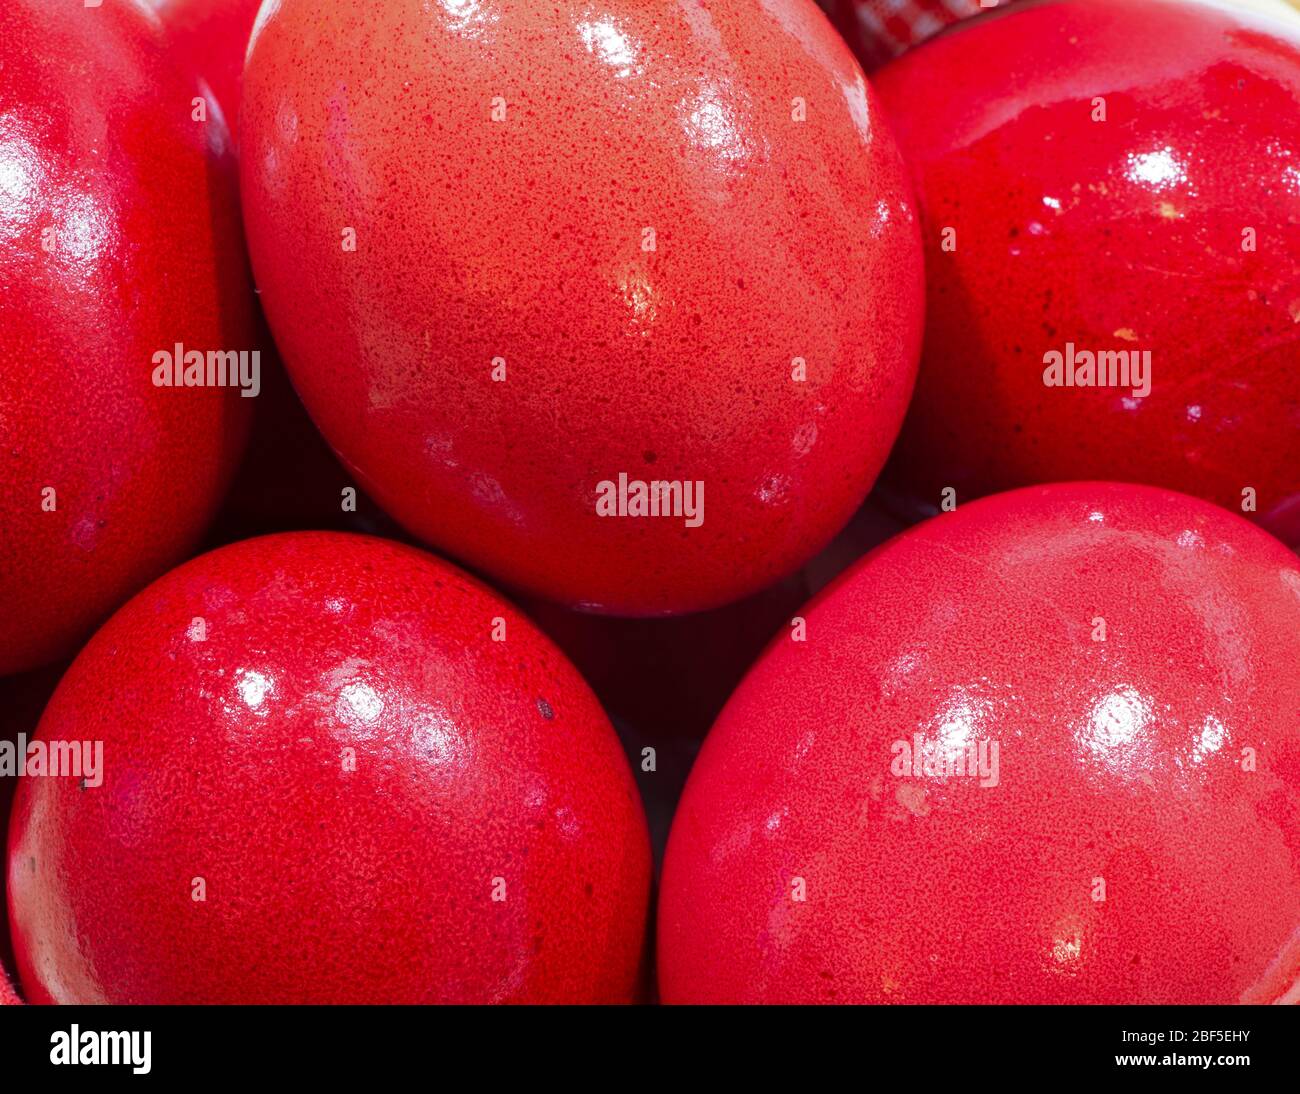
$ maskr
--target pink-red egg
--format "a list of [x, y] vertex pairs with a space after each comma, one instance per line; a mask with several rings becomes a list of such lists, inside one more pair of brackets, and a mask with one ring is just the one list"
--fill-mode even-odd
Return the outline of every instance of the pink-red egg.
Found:
[[1239, 7], [1159, 0], [1062, 0], [1020, 5], [972, 21], [905, 55], [874, 76], [914, 176], [926, 245], [928, 303], [925, 347], [916, 394], [888, 475], [902, 492], [935, 507], [947, 487], [961, 500], [1024, 484], [1095, 478], [1145, 482], [1191, 493], [1241, 512], [1286, 536], [1300, 495], [1300, 54], [1300, 20]]
[[807, 607], [805, 640], [775, 644], [738, 689], [707, 739], [675, 818], [666, 856], [659, 909], [658, 981], [666, 1002], [1057, 1003], [1262, 1003], [1300, 1000], [1300, 561], [1280, 543], [1239, 517], [1195, 498], [1144, 486], [1073, 484], [1023, 489], [962, 506], [879, 547]]
[[99, 778], [23, 778], [9, 832], [9, 901], [19, 975], [31, 1002], [130, 1003], [631, 1002], [639, 985], [651, 868], [645, 820], [622, 750], [594, 696], [559, 651], [507, 602], [459, 570], [414, 548], [359, 535], [296, 533], [245, 541], [195, 559], [161, 578], [114, 615], [73, 663], [41, 719], [41, 742], [103, 742]]
[[232, 387], [160, 387], [153, 382], [161, 354], [251, 351], [252, 305], [228, 134], [218, 115], [196, 120], [198, 84], [167, 57], [158, 28], [144, 10], [123, 2], [91, 7], [11, 0], [0, 13], [0, 359], [0, 674], [22, 671], [66, 655], [113, 608], [192, 548], [215, 509], [238, 459], [250, 403]]
[[[428, 5], [415, 0], [322, 4], [290, 0], [263, 7], [244, 73], [240, 147], [244, 210], [261, 297], [292, 378], [313, 418], [367, 491], [410, 531], [517, 588], [573, 606], [638, 616], [710, 608], [759, 590], [794, 570], [830, 540], [865, 496], [891, 446], [913, 382], [922, 311], [921, 252], [905, 174], [873, 92], [846, 48], [811, 2], [652, 7], [619, 0]], [[639, 515], [650, 497], [661, 515]]]

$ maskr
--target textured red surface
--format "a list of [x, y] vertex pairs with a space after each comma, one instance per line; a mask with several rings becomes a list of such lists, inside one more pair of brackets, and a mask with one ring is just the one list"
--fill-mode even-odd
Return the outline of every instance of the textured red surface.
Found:
[[[1179, 1003], [1296, 1001], [1300, 950], [1300, 561], [1275, 540], [1233, 515], [1201, 501], [1149, 487], [1079, 484], [1029, 488], [969, 504], [895, 538], [831, 586], [807, 611], [807, 642], [774, 645], [738, 690], [707, 739], [674, 822], [663, 875], [659, 922], [659, 984], [665, 1001]], [[895, 775], [896, 743], [913, 737], [949, 748], [999, 742], [998, 785], [961, 775]], [[806, 901], [793, 900], [796, 877], [806, 882]], [[1246, 748], [1255, 750], [1255, 771], [1242, 769]], [[1097, 618], [1106, 620], [1105, 641], [1093, 641]]]
[[[251, 301], [226, 130], [219, 119], [189, 120], [197, 87], [165, 58], [156, 28], [143, 12], [123, 3], [94, 8], [16, 0], [0, 7], [0, 310], [0, 598], [0, 674], [23, 670], [63, 655], [111, 609], [178, 558], [197, 540], [233, 470], [251, 402], [230, 389], [153, 387], [153, 354], [181, 342], [188, 350], [249, 349]], [[54, 487], [57, 510], [44, 512], [42, 491]]]
[[[246, 541], [193, 560], [158, 581], [112, 617], [75, 661], [41, 719], [42, 739], [104, 741], [104, 785], [84, 790], [67, 778], [22, 779], [10, 828], [10, 908], [21, 981], [31, 1001], [236, 1002], [631, 1001], [639, 970], [650, 881], [649, 843], [636, 790], [606, 716], [573, 668], [515, 609], [459, 570], [415, 549], [368, 537], [304, 532]], [[506, 641], [489, 640], [495, 617], [506, 620]], [[205, 879], [206, 902], [191, 899], [193, 878]], [[492, 901], [494, 878], [504, 878], [504, 901]]]
[[[928, 285], [926, 346], [917, 391], [888, 475], [933, 505], [944, 486], [956, 487], [959, 499], [1029, 483], [1098, 478], [1146, 482], [1194, 493], [1240, 511], [1243, 488], [1255, 488], [1262, 522], [1289, 537], [1286, 512], [1300, 500], [1300, 133], [1300, 23], [1164, 0], [1076, 0], [1016, 6], [942, 35], [880, 71], [875, 79], [915, 175], [925, 232]], [[1151, 394], [1135, 400], [1131, 388], [1048, 388], [1043, 383], [1044, 355], [1071, 342], [1086, 350], [1150, 350]], [[941, 251], [942, 229], [956, 229], [956, 250]], [[1093, 121], [1094, 97], [1105, 99], [1106, 121]], [[1246, 228], [1255, 230], [1255, 251], [1242, 251]]]
[[[806, 562], [846, 522], [873, 482], [896, 432], [913, 381], [922, 307], [920, 242], [896, 150], [858, 66], [812, 2], [649, 9], [633, 2], [428, 5], [411, 0], [325, 4], [286, 0], [255, 30], [245, 74], [241, 145], [245, 213], [263, 303], [293, 379], [314, 419], [370, 494], [409, 529], [517, 587], [573, 605], [636, 615], [711, 607], [760, 589]], [[597, 517], [597, 483], [629, 478], [704, 482], [704, 525], [687, 529], [682, 519]], [[806, 359], [808, 382], [791, 381], [793, 358]], [[792, 121], [793, 98], [807, 101], [807, 121]], [[506, 381], [491, 380], [493, 359], [505, 360]], [[358, 233], [355, 253], [341, 247], [347, 227]], [[491, 118], [496, 98], [505, 101], [504, 121]]]

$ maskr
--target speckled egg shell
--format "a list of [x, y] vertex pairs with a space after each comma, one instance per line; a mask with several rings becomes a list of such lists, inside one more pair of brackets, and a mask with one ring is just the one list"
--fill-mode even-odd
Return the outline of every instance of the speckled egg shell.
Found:
[[[1296, 1002], [1300, 990], [1300, 561], [1267, 533], [1209, 503], [1150, 487], [1076, 484], [1028, 488], [965, 505], [880, 546], [808, 607], [806, 641], [774, 645], [742, 684], [711, 732], [687, 786], [668, 845], [659, 912], [659, 985], [667, 1002], [1142, 1003]], [[928, 749], [962, 760], [950, 773], [925, 762]]]
[[71, 778], [24, 778], [15, 803], [9, 842], [10, 909], [21, 980], [32, 1002], [229, 1003], [627, 1002], [633, 998], [643, 946], [651, 867], [645, 821], [624, 756], [601, 708], [569, 662], [513, 607], [461, 571], [416, 549], [369, 537], [298, 532], [250, 540], [204, 555], [165, 576], [125, 606], [97, 633], [61, 682], [40, 724], [42, 741], [103, 740], [104, 783], [84, 789]]
[[[314, 419], [367, 491], [411, 531], [520, 589], [574, 606], [637, 616], [713, 607], [759, 589], [798, 568], [845, 523], [870, 487], [894, 438], [913, 383], [923, 301], [920, 241], [903, 168], [870, 88], [846, 48], [810, 1], [648, 7], [623, 0], [426, 5], [415, 0], [322, 4], [290, 0], [263, 7], [244, 74], [240, 143], [245, 216], [263, 303], [295, 383]], [[688, 528], [683, 518], [598, 516], [598, 488], [625, 473], [631, 481], [703, 482], [704, 523]]]
[[227, 133], [219, 117], [190, 120], [198, 86], [166, 58], [157, 27], [142, 9], [116, 2], [98, 8], [7, 0], [0, 14], [0, 428], [0, 674], [20, 671], [69, 653], [84, 634], [126, 598], [191, 548], [216, 507], [238, 457], [250, 404], [229, 388], [162, 388], [153, 386], [154, 355], [179, 343], [191, 350], [249, 350], [252, 304]]
[[[1254, 490], [1255, 518], [1283, 536], [1300, 492], [1300, 21], [1201, 4], [1160, 0], [1068, 0], [1024, 5], [972, 21], [906, 55], [874, 76], [914, 175], [926, 244], [928, 302], [925, 350], [916, 395], [887, 477], [934, 506], [943, 487], [955, 487], [959, 499], [1030, 483], [1096, 478], [1143, 482], [1183, 490], [1242, 512], [1243, 490]], [[1065, 353], [1068, 342], [1081, 351], [1150, 351], [1150, 394], [1134, 398], [1141, 385], [1069, 388], [1044, 384], [1045, 353]]]

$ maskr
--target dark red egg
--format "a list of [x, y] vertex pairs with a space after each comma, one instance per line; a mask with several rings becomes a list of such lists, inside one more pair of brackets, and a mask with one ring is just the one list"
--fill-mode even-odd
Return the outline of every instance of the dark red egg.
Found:
[[621, 618], [578, 612], [542, 601], [526, 602], [526, 611], [582, 672], [610, 714], [630, 722], [652, 738], [683, 737], [702, 738], [749, 667], [773, 637], [790, 628], [791, 620], [812, 593], [820, 590], [851, 563], [902, 529], [902, 525], [869, 499], [830, 544], [796, 574], [744, 600], [709, 611], [665, 618]]
[[73, 663], [42, 717], [40, 740], [103, 742], [102, 781], [27, 777], [18, 790], [9, 838], [10, 910], [21, 980], [31, 1002], [264, 1003], [629, 1002], [638, 986], [650, 879], [646, 824], [623, 753], [600, 706], [572, 666], [521, 614], [485, 586], [441, 560], [390, 541], [331, 533], [297, 533], [245, 541], [195, 559], [160, 579], [114, 615]]
[[811, 593], [819, 590], [851, 563], [898, 531], [900, 526], [869, 499], [837, 537], [797, 574], [741, 601], [704, 612], [664, 618], [622, 618], [578, 612], [539, 600], [524, 604], [529, 615], [577, 666], [609, 713], [631, 758], [644, 802], [657, 862], [661, 860], [676, 804], [700, 744], [732, 692], [766, 646], [798, 625], [796, 615]]
[[901, 57], [874, 76], [914, 176], [925, 236], [928, 298], [925, 350], [914, 400], [887, 477], [933, 507], [950, 486], [959, 500], [1019, 485], [1094, 478], [1144, 482], [1188, 492], [1245, 513], [1285, 536], [1300, 490], [1300, 23], [1220, 6], [1163, 0], [1065, 0], [1021, 5], [970, 22]]
[[667, 851], [659, 909], [659, 982], [667, 1002], [1172, 1003], [1296, 1002], [1300, 997], [1300, 560], [1272, 537], [1222, 508], [1158, 488], [1089, 483], [1028, 488], [964, 505], [883, 544], [806, 608], [806, 639], [774, 645], [741, 685], [708, 737], [677, 812]]
[[215, 509], [239, 456], [250, 402], [232, 386], [155, 387], [160, 354], [250, 351], [252, 305], [227, 131], [218, 115], [203, 117], [197, 84], [166, 56], [156, 22], [130, 3], [88, 7], [15, 0], [0, 7], [0, 337], [0, 651], [0, 674], [20, 671], [65, 655], [109, 611], [193, 547]]
[[[860, 69], [811, 1], [674, 7], [532, 0], [437, 6], [409, 0], [283, 3], [262, 8], [244, 75], [240, 141], [244, 210], [262, 300], [295, 385], [316, 422], [367, 491], [411, 532], [524, 591], [590, 610], [643, 616], [709, 608], [755, 592], [797, 569], [849, 519], [881, 468], [912, 387], [921, 324], [922, 276], [918, 230], [898, 152]], [[669, 515], [637, 515], [645, 498]]]

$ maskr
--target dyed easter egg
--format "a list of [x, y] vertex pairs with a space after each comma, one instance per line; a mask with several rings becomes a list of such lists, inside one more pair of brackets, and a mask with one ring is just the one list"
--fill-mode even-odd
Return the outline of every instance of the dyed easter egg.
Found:
[[1259, 1003], [1300, 1001], [1300, 560], [1272, 537], [1222, 508], [1158, 488], [1086, 483], [1028, 488], [964, 505], [881, 545], [806, 608], [806, 633], [770, 648], [725, 707], [692, 772], [668, 843], [659, 908], [659, 987], [667, 1002], [1048, 1003]]
[[32, 1002], [280, 1003], [629, 1002], [638, 986], [650, 879], [649, 846], [641, 807], [621, 749], [599, 705], [571, 665], [522, 615], [484, 586], [443, 561], [392, 541], [333, 533], [296, 533], [245, 541], [194, 559], [160, 579], [115, 614], [72, 664], [41, 719], [39, 742], [103, 742], [97, 778], [26, 778], [18, 790], [9, 835], [9, 907], [21, 980]]
[[262, 301], [294, 382], [314, 420], [364, 488], [410, 531], [520, 590], [590, 610], [642, 616], [710, 608], [759, 590], [798, 568], [848, 520], [880, 470], [912, 388], [922, 313], [921, 252], [905, 174], [876, 101], [857, 64], [811, 1], [660, 8], [632, 4], [486, 0], [472, 5], [290, 1], [264, 6], [250, 45], [240, 110], [243, 205]]
[[915, 178], [925, 237], [928, 293], [925, 348], [916, 395], [887, 476], [897, 493], [933, 507], [950, 487], [959, 501], [1016, 485], [1093, 478], [1143, 482], [1185, 491], [1228, 506], [1289, 537], [1300, 489], [1300, 71], [1300, 20], [1235, 7], [1159, 0], [1063, 0], [1013, 6], [943, 34], [881, 70], [875, 79]]
[[154, 378], [170, 357], [201, 354], [206, 380], [208, 354], [250, 351], [252, 304], [226, 129], [218, 115], [203, 119], [197, 84], [166, 57], [157, 26], [142, 8], [117, 3], [95, 8], [12, 0], [0, 12], [0, 339], [0, 674], [20, 671], [65, 656], [104, 615], [193, 547], [220, 500], [241, 449], [249, 405], [232, 386], [157, 386]]

